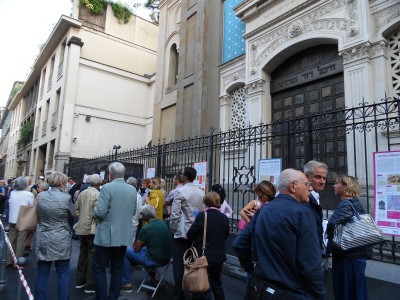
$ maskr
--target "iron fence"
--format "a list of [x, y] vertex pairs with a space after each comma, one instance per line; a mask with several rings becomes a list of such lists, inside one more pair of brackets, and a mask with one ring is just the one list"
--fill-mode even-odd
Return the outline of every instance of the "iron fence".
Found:
[[[334, 176], [339, 173], [347, 173], [358, 177], [362, 190], [361, 200], [369, 213], [373, 213], [374, 205], [373, 152], [400, 150], [400, 99], [385, 98], [372, 104], [363, 101], [356, 107], [327, 111], [316, 114], [305, 110], [302, 117], [294, 119], [295, 113], [287, 115], [287, 119], [267, 124], [261, 124], [224, 132], [218, 132], [214, 129], [210, 129], [209, 135], [124, 151], [117, 154], [112, 153], [94, 158], [71, 158], [65, 170], [68, 175], [83, 179], [84, 174], [107, 172], [107, 165], [116, 159], [126, 166], [126, 177], [135, 176], [140, 182], [145, 175], [148, 168], [155, 168], [155, 175], [165, 179], [167, 190], [173, 189], [173, 174], [180, 173], [185, 166], [191, 166], [196, 162], [207, 162], [207, 191], [216, 183], [220, 183], [226, 191], [227, 199], [234, 213], [231, 219], [231, 231], [236, 232], [240, 209], [256, 196], [252, 189], [258, 179], [259, 159], [282, 158], [282, 169], [289, 168], [302, 169], [305, 163], [311, 159], [326, 162], [329, 168], [327, 185], [321, 196], [321, 203], [327, 220], [340, 201], [333, 193]], [[397, 236], [386, 236], [386, 240], [375, 249], [375, 259], [396, 263], [400, 262], [400, 242]]]

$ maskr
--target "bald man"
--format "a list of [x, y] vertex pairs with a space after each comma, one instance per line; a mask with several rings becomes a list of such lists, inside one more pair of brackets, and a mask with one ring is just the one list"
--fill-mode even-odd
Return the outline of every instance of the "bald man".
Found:
[[[252, 261], [258, 261], [258, 267], [255, 273], [258, 277], [267, 282], [261, 286], [257, 285], [259, 293], [274, 294], [278, 288], [289, 299], [325, 299], [326, 295], [323, 279], [323, 271], [320, 266], [322, 261], [317, 230], [311, 210], [303, 204], [309, 202], [309, 197], [312, 190], [311, 184], [304, 173], [293, 169], [286, 169], [279, 175], [278, 186], [279, 193], [274, 200], [263, 206], [254, 217], [252, 221], [236, 239], [233, 246], [243, 267], [248, 271], [252, 271]], [[256, 281], [250, 281], [250, 286], [256, 285]]]

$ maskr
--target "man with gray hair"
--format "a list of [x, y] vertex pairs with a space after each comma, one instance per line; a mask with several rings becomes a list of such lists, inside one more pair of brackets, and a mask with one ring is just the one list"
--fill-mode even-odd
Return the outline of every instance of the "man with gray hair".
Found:
[[305, 174], [310, 182], [313, 189], [310, 194], [309, 202], [307, 205], [313, 213], [314, 218], [318, 233], [321, 251], [321, 255], [324, 256], [326, 247], [323, 241], [323, 236], [324, 232], [322, 223], [323, 221], [323, 215], [322, 208], [320, 205], [320, 197], [319, 193], [323, 191], [326, 183], [328, 169], [327, 164], [313, 160], [312, 160], [305, 164], [303, 169]]
[[[170, 246], [170, 233], [164, 221], [157, 218], [155, 208], [153, 205], [144, 205], [140, 211], [141, 218], [147, 223], [141, 230], [138, 238], [133, 248], [131, 247], [127, 247], [124, 261], [124, 269], [122, 281], [123, 282], [122, 291], [128, 292], [132, 292], [131, 273], [131, 264], [138, 264], [150, 268], [154, 268], [165, 265], [169, 262], [171, 257]], [[151, 273], [153, 281], [155, 281], [155, 273]]]
[[[108, 169], [109, 173], [108, 177], [110, 182], [101, 187], [97, 206], [94, 210], [93, 216], [97, 222], [96, 232], [94, 242], [95, 246], [95, 250], [93, 262], [93, 276], [96, 295], [96, 299], [113, 299], [117, 300], [120, 294], [122, 281], [123, 262], [127, 246], [132, 244], [132, 218], [136, 210], [137, 191], [134, 187], [126, 183], [124, 179], [125, 171], [124, 165], [118, 162], [114, 162], [109, 165]], [[111, 277], [108, 292], [107, 285], [106, 268], [110, 265], [111, 271]]]
[[[279, 193], [276, 198], [260, 208], [249, 224], [235, 240], [233, 246], [243, 267], [249, 272], [254, 272], [249, 284], [250, 288], [257, 286], [257, 293], [268, 296], [280, 292], [285, 299], [294, 299], [298, 300], [313, 299], [323, 300], [326, 296], [321, 266], [322, 258], [319, 251], [319, 242], [311, 211], [303, 204], [309, 202], [309, 195], [312, 190], [311, 184], [307, 179], [304, 173], [293, 169], [286, 169], [279, 175], [278, 184]], [[254, 271], [254, 261], [257, 261], [257, 267]]]
[[85, 293], [95, 293], [94, 287], [92, 271], [94, 248], [95, 250], [94, 241], [94, 236], [96, 229], [96, 224], [93, 218], [93, 212], [98, 200], [100, 187], [102, 180], [101, 176], [97, 174], [93, 174], [88, 177], [87, 181], [90, 186], [80, 193], [75, 204], [75, 212], [78, 220], [74, 227], [76, 234], [80, 236], [80, 250], [77, 268], [77, 277], [76, 288], [84, 288]]

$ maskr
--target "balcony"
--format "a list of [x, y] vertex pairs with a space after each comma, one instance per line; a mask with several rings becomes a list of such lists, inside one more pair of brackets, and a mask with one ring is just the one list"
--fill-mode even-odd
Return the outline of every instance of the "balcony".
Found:
[[63, 68], [63, 62], [62, 60], [58, 66], [57, 78], [60, 78], [62, 74]]
[[42, 127], [42, 136], [45, 136], [47, 131], [47, 120], [45, 120], [44, 122], [43, 120]]
[[51, 130], [53, 130], [57, 127], [58, 117], [58, 111], [56, 111], [52, 114], [51, 119]]
[[34, 136], [34, 140], [37, 140], [38, 139], [39, 127], [40, 126], [36, 126]]

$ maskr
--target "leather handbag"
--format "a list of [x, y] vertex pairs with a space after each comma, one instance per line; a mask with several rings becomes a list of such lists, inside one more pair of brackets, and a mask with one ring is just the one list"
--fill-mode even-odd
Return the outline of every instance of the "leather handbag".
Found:
[[334, 234], [332, 241], [335, 246], [336, 247], [344, 251], [346, 251], [355, 248], [370, 246], [380, 243], [383, 239], [382, 231], [371, 216], [368, 214], [359, 214], [355, 209], [353, 205], [350, 201], [346, 200], [351, 206], [354, 214], [352, 218], [347, 222], [343, 224], [339, 224], [335, 225]]
[[17, 220], [16, 227], [19, 231], [34, 231], [36, 228], [38, 222], [37, 205], [21, 205], [20, 208]]
[[182, 284], [182, 289], [191, 292], [204, 292], [210, 289], [207, 268], [208, 262], [204, 254], [206, 242], [207, 216], [206, 211], [205, 213], [203, 236], [202, 256], [198, 258], [198, 254], [196, 248], [192, 246], [192, 247], [186, 250], [183, 257], [184, 268], [184, 272]]

